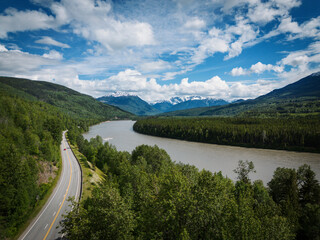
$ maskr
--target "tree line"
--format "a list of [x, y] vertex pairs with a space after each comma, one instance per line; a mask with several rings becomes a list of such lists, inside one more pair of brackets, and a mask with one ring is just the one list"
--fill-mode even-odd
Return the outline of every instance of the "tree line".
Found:
[[76, 120], [69, 117], [51, 105], [41, 102], [27, 100], [16, 96], [8, 95], [2, 92], [0, 98], [0, 239], [4, 239], [14, 236], [19, 228], [33, 211], [35, 207], [44, 196], [50, 187], [53, 181], [43, 182], [39, 182], [39, 174], [42, 170], [41, 163], [48, 163], [53, 169], [53, 165], [58, 168], [61, 163], [61, 157], [59, 148], [62, 138], [62, 131], [68, 128], [77, 129], [80, 131], [86, 130], [91, 122]]
[[66, 219], [61, 223], [62, 231], [68, 239], [317, 239], [320, 235], [320, 186], [315, 177], [315, 173], [306, 164], [297, 169], [277, 168], [272, 179], [265, 187], [261, 181], [250, 182], [250, 174], [254, 169], [253, 163], [240, 161], [235, 171], [239, 176], [235, 183], [220, 172], [214, 173], [204, 170], [199, 171], [195, 166], [173, 162], [165, 151], [155, 146], [140, 145], [132, 153], [117, 151], [115, 147], [107, 143], [103, 143], [102, 138], [98, 136], [89, 141], [84, 139], [82, 135], [73, 134], [72, 143], [78, 145], [79, 150], [97, 167], [101, 168], [106, 175], [106, 180], [93, 190], [92, 196], [84, 200], [79, 204], [73, 201], [73, 210], [66, 215]]
[[320, 152], [320, 117], [310, 117], [282, 118], [266, 118], [232, 117], [198, 118], [154, 118], [140, 119], [134, 124], [133, 129], [140, 133], [156, 136], [208, 143], [252, 147], [280, 149], [294, 150], [311, 151]]

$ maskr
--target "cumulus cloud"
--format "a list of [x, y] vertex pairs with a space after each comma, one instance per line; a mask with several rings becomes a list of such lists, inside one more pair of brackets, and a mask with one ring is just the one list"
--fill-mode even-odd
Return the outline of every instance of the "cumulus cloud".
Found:
[[0, 38], [8, 38], [8, 33], [24, 31], [55, 28], [57, 25], [53, 16], [50, 16], [45, 13], [33, 10], [19, 11], [13, 8], [9, 8], [4, 11], [4, 14], [0, 15], [1, 28], [0, 29]]
[[277, 73], [280, 73], [284, 71], [284, 66], [282, 65], [262, 64], [264, 63], [258, 62], [257, 63], [252, 65], [250, 68], [251, 69], [245, 69], [241, 67], [237, 67], [232, 69], [230, 73], [233, 76], [250, 75], [251, 73], [260, 74], [264, 73], [266, 71], [273, 71]]
[[242, 68], [243, 67], [235, 67], [237, 68], [233, 68], [231, 72], [232, 77], [233, 76], [237, 76], [246, 75], [248, 74], [247, 70]]
[[248, 14], [248, 18], [253, 22], [264, 25], [269, 22], [273, 21], [277, 15], [278, 16], [285, 14], [285, 13], [286, 12], [279, 8], [275, 8], [273, 7], [271, 2], [267, 2], [265, 3], [260, 3], [251, 8], [249, 8]]
[[111, 13], [111, 5], [105, 1], [81, 0], [83, 1], [71, 0], [62, 0], [60, 3], [56, 2], [51, 6], [52, 11], [55, 13], [57, 21], [68, 23], [72, 26], [74, 33], [78, 34], [88, 40], [96, 41], [110, 50], [115, 50], [130, 46], [142, 46], [155, 44], [155, 41], [152, 28], [150, 24], [144, 22], [130, 21], [121, 21], [114, 18]]
[[[5, 50], [0, 52], [0, 75], [5, 75], [28, 78], [36, 80], [43, 80], [58, 83], [79, 91], [96, 97], [104, 95], [114, 91], [122, 91], [138, 95], [145, 100], [151, 102], [161, 99], [168, 99], [174, 96], [183, 96], [198, 95], [229, 100], [233, 100], [239, 98], [253, 98], [266, 93], [279, 85], [273, 82], [258, 82], [254, 84], [245, 84], [240, 82], [234, 83], [229, 83], [217, 76], [215, 76], [205, 81], [193, 81], [186, 78], [182, 79], [180, 83], [160, 85], [156, 79], [147, 77], [137, 70], [127, 69], [107, 78], [103, 80], [79, 80], [79, 69], [82, 66], [77, 66], [67, 62], [63, 65], [60, 64], [61, 56], [59, 52], [51, 51], [45, 55], [41, 56], [15, 50]], [[82, 69], [85, 75], [86, 70]], [[83, 66], [87, 65], [83, 62]]]
[[289, 17], [283, 18], [281, 21], [281, 22], [278, 27], [278, 30], [283, 33], [288, 32], [293, 33], [297, 33], [301, 32], [301, 28], [299, 26], [297, 22], [292, 22], [292, 19], [290, 15]]
[[[47, 29], [56, 29], [61, 26], [69, 24], [75, 34], [79, 34], [86, 39], [92, 41], [96, 41], [108, 49], [113, 50], [124, 48], [130, 46], [139, 46], [152, 45], [156, 43], [151, 25], [145, 22], [131, 21], [122, 21], [115, 19], [111, 13], [111, 5], [104, 1], [96, 0], [84, 0], [80, 1], [74, 0], [63, 0], [59, 2], [38, 1], [37, 3], [42, 4], [51, 9], [53, 15], [48, 15], [41, 11], [31, 10], [21, 11], [11, 8], [6, 9], [4, 14], [0, 15], [1, 28], [0, 29], [0, 38], [7, 38], [9, 32], [14, 32]], [[68, 48], [69, 46], [47, 37], [44, 37], [36, 42], [40, 43]]]
[[260, 62], [257, 63], [251, 66], [250, 71], [251, 69], [251, 72], [255, 73], [260, 74], [266, 71], [272, 71], [270, 70], [277, 72], [281, 72], [283, 71], [283, 67], [281, 66], [274, 66], [270, 64], [264, 64]]
[[45, 58], [58, 60], [62, 60], [63, 58], [63, 54], [62, 54], [59, 52], [54, 50], [50, 50], [52, 51], [48, 51], [50, 52], [48, 53], [43, 54], [44, 59]]
[[56, 46], [58, 47], [65, 48], [69, 48], [71, 47], [67, 44], [59, 42], [55, 40], [50, 37], [46, 36], [43, 36], [42, 38], [35, 41], [37, 43], [48, 45]]

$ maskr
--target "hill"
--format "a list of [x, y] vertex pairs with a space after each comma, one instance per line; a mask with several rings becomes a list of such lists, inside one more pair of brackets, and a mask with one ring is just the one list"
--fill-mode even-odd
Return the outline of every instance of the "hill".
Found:
[[26, 79], [7, 77], [0, 77], [0, 92], [5, 92], [11, 95], [21, 97], [25, 99], [45, 102], [56, 107], [69, 116], [74, 118], [87, 119], [94, 119], [101, 120], [117, 118], [128, 118], [133, 117], [133, 115], [120, 109], [119, 108], [102, 103], [89, 96], [60, 85], [42, 81], [34, 81]]
[[131, 95], [125, 96], [115, 96], [109, 95], [111, 96], [104, 96], [96, 99], [98, 100], [98, 101], [118, 107], [123, 110], [130, 112], [137, 115], [153, 115], [161, 113], [160, 111], [153, 107], [143, 100], [137, 96], [129, 96]]
[[167, 116], [234, 116], [238, 115], [247, 116], [264, 116], [295, 115], [318, 114], [320, 113], [320, 73], [314, 73], [294, 83], [288, 85], [280, 89], [276, 89], [269, 93], [252, 100], [241, 101], [222, 106], [218, 106], [202, 108], [198, 108], [167, 113], [161, 114]]

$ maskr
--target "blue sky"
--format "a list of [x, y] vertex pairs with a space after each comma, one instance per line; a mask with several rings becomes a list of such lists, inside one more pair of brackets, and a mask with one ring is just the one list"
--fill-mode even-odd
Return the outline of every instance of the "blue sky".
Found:
[[314, 0], [170, 0], [127, 0], [108, 1], [100, 0], [12, 0], [0, 2], [0, 75], [20, 77], [57, 83], [96, 97], [107, 95], [116, 91], [131, 93], [151, 102], [177, 96], [183, 97], [196, 95], [229, 100], [254, 98], [277, 88], [282, 87], [314, 72], [320, 71], [320, 1]]

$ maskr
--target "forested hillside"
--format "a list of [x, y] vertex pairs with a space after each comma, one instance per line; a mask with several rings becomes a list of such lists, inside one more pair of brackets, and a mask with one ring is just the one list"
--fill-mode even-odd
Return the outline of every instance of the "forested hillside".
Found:
[[134, 125], [134, 130], [140, 133], [156, 136], [172, 138], [200, 142], [229, 145], [234, 145], [250, 147], [266, 148], [281, 149], [320, 152], [320, 118], [317, 116], [308, 116], [310, 117], [282, 118], [251, 118], [245, 117], [223, 118], [219, 117], [213, 118], [151, 118], [138, 120]]
[[68, 239], [219, 239], [284, 239], [317, 239], [320, 233], [320, 187], [313, 171], [307, 165], [301, 166], [298, 170], [279, 167], [266, 188], [261, 181], [250, 182], [250, 172], [255, 171], [252, 162], [239, 162], [239, 167], [235, 166], [235, 171], [238, 175], [238, 181], [234, 182], [220, 173], [213, 173], [204, 170], [200, 171], [193, 166], [173, 163], [166, 152], [156, 146], [139, 146], [131, 153], [118, 151], [107, 143], [103, 144], [99, 136], [88, 141], [74, 132], [72, 141], [87, 158], [91, 162], [103, 169], [107, 179], [100, 186], [95, 188], [91, 196], [79, 205], [73, 201], [73, 209], [62, 223], [63, 232]]
[[112, 106], [108, 106], [80, 93], [58, 85], [42, 82], [38, 82], [22, 79], [0, 77], [0, 84], [0, 207], [0, 239], [12, 238], [35, 209], [51, 187], [59, 170], [61, 159], [59, 146], [62, 138], [62, 131], [67, 129], [79, 132], [87, 131], [89, 126], [103, 120], [109, 120], [115, 117], [128, 117], [132, 115]]
[[39, 177], [40, 173], [45, 173], [47, 167], [55, 171], [60, 163], [60, 154], [59, 147], [61, 140], [62, 130], [77, 123], [68, 118], [56, 108], [45, 103], [31, 101], [16, 97], [9, 96], [2, 93], [0, 97], [0, 227], [0, 239], [14, 235], [20, 225], [24, 222], [35, 206], [42, 198], [52, 183], [52, 179], [47, 181], [41, 182]]
[[57, 107], [61, 111], [74, 118], [85, 119], [98, 119], [102, 120], [116, 118], [128, 118], [133, 117], [133, 115], [120, 109], [119, 108], [102, 103], [87, 95], [82, 94], [66, 87], [56, 84], [40, 81], [34, 81], [25, 79], [6, 77], [0, 77], [0, 92], [8, 92], [13, 95], [15, 95], [32, 100], [36, 100], [45, 102]]

